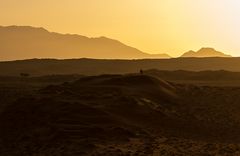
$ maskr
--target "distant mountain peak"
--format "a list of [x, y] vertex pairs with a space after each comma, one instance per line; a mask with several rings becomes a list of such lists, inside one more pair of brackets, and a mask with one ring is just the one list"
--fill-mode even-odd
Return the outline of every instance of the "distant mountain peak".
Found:
[[208, 47], [204, 47], [202, 48], [198, 51], [196, 52], [199, 53], [222, 53], [218, 51], [213, 48]]
[[191, 50], [183, 54], [181, 57], [231, 57], [233, 56], [225, 54], [222, 52], [218, 51], [213, 48], [208, 47], [204, 47], [202, 48], [196, 52]]

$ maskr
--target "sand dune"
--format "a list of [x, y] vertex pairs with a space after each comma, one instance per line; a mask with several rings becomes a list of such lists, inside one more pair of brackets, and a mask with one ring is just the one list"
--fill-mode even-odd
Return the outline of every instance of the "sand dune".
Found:
[[68, 82], [58, 85], [49, 85], [31, 93], [27, 93], [21, 98], [17, 98], [15, 102], [10, 102], [3, 108], [0, 114], [0, 141], [5, 143], [0, 146], [1, 153], [8, 155], [50, 155], [93, 155], [200, 155], [237, 155], [240, 149], [240, 134], [239, 136], [240, 124], [239, 108], [238, 104], [240, 100], [239, 95], [240, 87], [215, 87], [199, 86], [183, 84], [176, 84], [172, 82], [166, 81], [154, 76], [134, 74], [129, 75], [106, 75], [86, 77], [82, 77], [76, 81]]

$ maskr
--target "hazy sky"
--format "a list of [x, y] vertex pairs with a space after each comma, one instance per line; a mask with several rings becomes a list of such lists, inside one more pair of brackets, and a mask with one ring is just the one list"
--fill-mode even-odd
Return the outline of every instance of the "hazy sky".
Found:
[[124, 43], [137, 48], [145, 52], [152, 53], [168, 53], [173, 56], [177, 56], [190, 49], [197, 50], [202, 47], [213, 47], [221, 51], [227, 52], [236, 56], [240, 56], [240, 0], [0, 0], [0, 25], [27, 25], [43, 27], [51, 31], [63, 33], [72, 33], [84, 35], [91, 37], [105, 36], [122, 41]]

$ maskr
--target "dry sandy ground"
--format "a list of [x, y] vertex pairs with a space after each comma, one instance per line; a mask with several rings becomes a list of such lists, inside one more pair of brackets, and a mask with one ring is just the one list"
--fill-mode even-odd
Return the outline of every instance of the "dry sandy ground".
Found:
[[[165, 81], [153, 76], [143, 75], [104, 75], [100, 76], [83, 77], [76, 81], [31, 89], [20, 90], [22, 96], [14, 96], [13, 91], [9, 92], [1, 90], [0, 95], [6, 100], [1, 100], [0, 127], [0, 155], [15, 156], [76, 156], [80, 155], [93, 156], [139, 156], [156, 156], [195, 155], [204, 156], [210, 155], [229, 156], [240, 155], [240, 87], [225, 87], [201, 86], [190, 84], [177, 84]], [[11, 100], [7, 100], [7, 92]]]

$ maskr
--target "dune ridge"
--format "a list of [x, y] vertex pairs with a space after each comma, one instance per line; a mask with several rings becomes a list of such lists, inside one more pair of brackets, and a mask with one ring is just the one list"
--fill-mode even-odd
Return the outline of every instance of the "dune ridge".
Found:
[[237, 154], [240, 148], [240, 122], [238, 102], [240, 99], [238, 95], [239, 91], [239, 87], [215, 87], [178, 84], [163, 80], [159, 77], [142, 74], [130, 74], [126, 75], [105, 75], [85, 77], [80, 78], [71, 82], [66, 82], [61, 84], [49, 85], [15, 100], [6, 106], [0, 114], [0, 142], [4, 142], [0, 147], [1, 153], [7, 153], [13, 155], [25, 154], [26, 152], [30, 155], [33, 154], [47, 155], [49, 152], [56, 155], [62, 154], [67, 155], [114, 155], [118, 154], [125, 155], [187, 155], [206, 154], [210, 155], [223, 154], [228, 154], [232, 155]]

